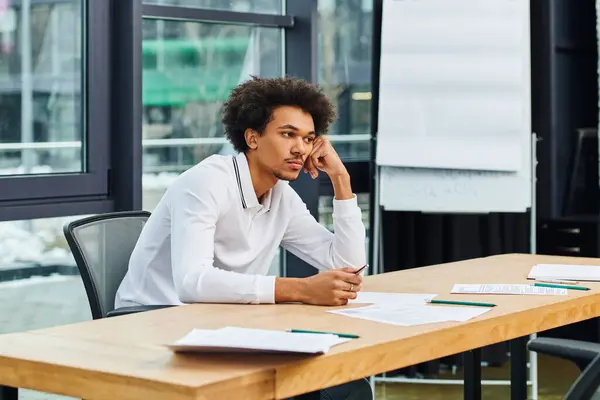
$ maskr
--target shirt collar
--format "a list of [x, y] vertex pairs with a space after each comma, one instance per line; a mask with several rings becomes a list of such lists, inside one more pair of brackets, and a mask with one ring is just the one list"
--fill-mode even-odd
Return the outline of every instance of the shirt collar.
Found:
[[233, 164], [235, 176], [240, 196], [241, 204], [243, 208], [249, 208], [256, 207], [260, 205], [253, 187], [247, 159], [244, 153], [240, 152], [238, 155], [233, 157]]

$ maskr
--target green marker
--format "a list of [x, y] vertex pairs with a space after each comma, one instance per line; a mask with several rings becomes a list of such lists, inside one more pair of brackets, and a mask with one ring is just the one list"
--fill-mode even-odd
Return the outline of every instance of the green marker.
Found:
[[491, 307], [495, 307], [496, 305], [495, 304], [478, 302], [457, 301], [445, 300], [437, 300], [433, 299], [428, 302], [434, 304], [462, 305], [469, 306]]
[[359, 336], [350, 334], [337, 333], [333, 332], [327, 332], [317, 331], [307, 330], [293, 329], [289, 329], [288, 332], [295, 333], [300, 333], [321, 334], [332, 334], [342, 338], [349, 338], [354, 339], [359, 338]]
[[590, 290], [590, 289], [586, 287], [576, 286], [566, 285], [550, 284], [538, 283], [534, 283], [533, 286], [540, 287], [556, 288], [561, 289], [581, 290], [585, 291]]

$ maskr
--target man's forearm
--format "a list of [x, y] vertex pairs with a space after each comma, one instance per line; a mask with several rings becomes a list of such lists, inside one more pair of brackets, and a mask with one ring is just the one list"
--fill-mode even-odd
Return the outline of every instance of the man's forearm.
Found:
[[334, 196], [336, 200], [347, 200], [352, 198], [353, 194], [351, 186], [350, 175], [346, 172], [338, 175], [330, 176], [330, 179], [333, 185], [334, 192]]
[[296, 302], [304, 302], [305, 298], [305, 280], [298, 278], [281, 278], [277, 277], [275, 281], [275, 303]]

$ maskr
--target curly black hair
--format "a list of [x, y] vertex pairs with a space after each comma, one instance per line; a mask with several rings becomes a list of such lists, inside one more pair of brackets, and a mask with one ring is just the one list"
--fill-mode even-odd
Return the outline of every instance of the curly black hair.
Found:
[[267, 124], [271, 121], [274, 108], [281, 106], [296, 106], [312, 116], [315, 127], [315, 134], [320, 135], [326, 134], [329, 126], [334, 120], [336, 116], [335, 108], [329, 99], [318, 86], [301, 79], [291, 77], [273, 78], [263, 78], [252, 76], [252, 78], [242, 83], [233, 89], [228, 99], [224, 104], [222, 122], [225, 129], [225, 134], [236, 150], [240, 152], [245, 152], [249, 149], [245, 139], [245, 130], [249, 128], [262, 134]]

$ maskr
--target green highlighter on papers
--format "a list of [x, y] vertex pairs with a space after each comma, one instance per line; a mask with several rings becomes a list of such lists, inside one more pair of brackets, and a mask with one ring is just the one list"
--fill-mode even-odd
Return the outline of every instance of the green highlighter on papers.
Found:
[[495, 307], [496, 305], [491, 303], [475, 302], [462, 301], [440, 300], [433, 299], [428, 301], [428, 303], [435, 304], [459, 305], [469, 306], [490, 307]]

